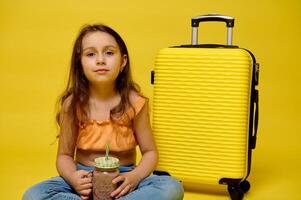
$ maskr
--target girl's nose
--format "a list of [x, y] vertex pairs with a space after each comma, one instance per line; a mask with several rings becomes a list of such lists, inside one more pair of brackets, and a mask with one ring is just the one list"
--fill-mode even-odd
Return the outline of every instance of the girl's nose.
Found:
[[97, 65], [105, 65], [105, 62], [101, 61], [97, 61], [96, 64]]
[[96, 63], [98, 65], [105, 65], [105, 61], [103, 56], [101, 55], [100, 54], [97, 58]]

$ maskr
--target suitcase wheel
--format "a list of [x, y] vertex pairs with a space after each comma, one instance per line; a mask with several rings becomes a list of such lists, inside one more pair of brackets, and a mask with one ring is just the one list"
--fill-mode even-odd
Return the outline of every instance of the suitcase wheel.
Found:
[[250, 188], [250, 183], [246, 180], [242, 181], [241, 183], [237, 184], [229, 184], [228, 187], [228, 191], [232, 200], [242, 200], [244, 196], [244, 193], [248, 192]]
[[239, 186], [241, 188], [239, 189], [243, 189], [241, 190], [245, 193], [249, 191], [250, 187], [250, 183], [246, 180], [245, 180], [241, 182]]
[[243, 190], [239, 187], [232, 185], [228, 185], [228, 191], [230, 195], [231, 199], [232, 200], [242, 200], [244, 196], [244, 194]]

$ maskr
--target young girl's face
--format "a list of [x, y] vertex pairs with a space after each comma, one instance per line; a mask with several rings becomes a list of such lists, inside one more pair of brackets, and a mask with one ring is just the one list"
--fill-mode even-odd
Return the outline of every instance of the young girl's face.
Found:
[[81, 62], [83, 69], [85, 75], [89, 82], [93, 84], [114, 84], [116, 79], [118, 75], [122, 70], [125, 65], [126, 65], [127, 59], [126, 55], [121, 55], [120, 49], [114, 37], [105, 32], [97, 31], [95, 32], [91, 32], [84, 36], [82, 43], [82, 48]]

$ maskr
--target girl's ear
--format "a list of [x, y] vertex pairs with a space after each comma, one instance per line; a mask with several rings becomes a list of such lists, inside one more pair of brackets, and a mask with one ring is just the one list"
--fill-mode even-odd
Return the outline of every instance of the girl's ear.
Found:
[[122, 72], [127, 63], [128, 59], [127, 60], [127, 55], [123, 55], [122, 58], [122, 64], [120, 70], [120, 72]]

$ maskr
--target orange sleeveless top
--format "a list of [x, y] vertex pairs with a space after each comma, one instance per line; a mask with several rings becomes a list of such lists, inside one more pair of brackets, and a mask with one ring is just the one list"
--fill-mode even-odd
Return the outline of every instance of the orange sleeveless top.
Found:
[[118, 152], [127, 151], [131, 150], [135, 148], [137, 144], [133, 127], [132, 121], [134, 118], [140, 111], [144, 105], [146, 100], [145, 98], [139, 96], [133, 105], [133, 108], [130, 108], [117, 120], [112, 121], [108, 119], [109, 120], [98, 121], [100, 120], [90, 120], [81, 124], [79, 128], [79, 132], [77, 140], [77, 149], [97, 151], [105, 151], [105, 145], [109, 143], [110, 151]]

